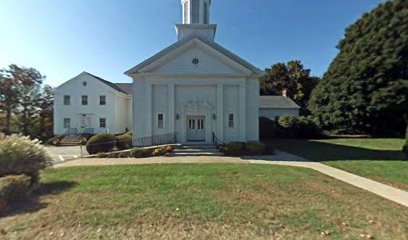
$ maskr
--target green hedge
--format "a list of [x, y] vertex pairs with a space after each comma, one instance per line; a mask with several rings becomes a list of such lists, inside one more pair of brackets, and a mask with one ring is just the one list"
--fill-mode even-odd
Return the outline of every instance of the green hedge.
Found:
[[0, 200], [2, 203], [2, 205], [7, 204], [12, 202], [24, 200], [31, 192], [32, 190], [31, 179], [29, 176], [25, 175], [11, 175], [4, 177], [0, 178]]
[[266, 148], [264, 144], [260, 142], [256, 141], [252, 141], [254, 142], [246, 142], [248, 143], [240, 142], [231, 142], [220, 148], [220, 151], [229, 156], [236, 156], [257, 155], [262, 155], [266, 153]]
[[117, 143], [117, 148], [120, 150], [126, 150], [132, 148], [132, 136], [130, 134], [126, 133], [127, 134], [120, 135], [116, 137]]
[[86, 144], [86, 148], [89, 154], [95, 154], [107, 152], [111, 152], [116, 146], [116, 141], [117, 141], [115, 136], [111, 134], [99, 134], [90, 138]]

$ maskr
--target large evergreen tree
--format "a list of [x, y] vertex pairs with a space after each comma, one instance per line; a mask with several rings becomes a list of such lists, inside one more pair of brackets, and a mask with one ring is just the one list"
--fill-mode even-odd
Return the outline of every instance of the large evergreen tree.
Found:
[[408, 111], [408, 0], [393, 0], [382, 4], [371, 12], [363, 15], [363, 17], [346, 30], [345, 38], [338, 45], [340, 52], [331, 64], [328, 71], [313, 92], [309, 105], [310, 110], [316, 117], [324, 128], [345, 133], [363, 133], [386, 136], [400, 135], [404, 133]]

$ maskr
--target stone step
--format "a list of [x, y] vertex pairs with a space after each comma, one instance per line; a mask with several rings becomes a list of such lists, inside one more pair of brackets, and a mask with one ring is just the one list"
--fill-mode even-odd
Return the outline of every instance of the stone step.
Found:
[[182, 148], [185, 149], [217, 149], [217, 147], [213, 145], [183, 145]]
[[219, 152], [174, 152], [170, 155], [174, 157], [181, 156], [224, 156], [224, 154], [218, 151]]
[[186, 144], [188, 145], [183, 145], [182, 148], [176, 149], [174, 151], [172, 155], [173, 156], [223, 156], [224, 154], [219, 151], [216, 146], [208, 144]]

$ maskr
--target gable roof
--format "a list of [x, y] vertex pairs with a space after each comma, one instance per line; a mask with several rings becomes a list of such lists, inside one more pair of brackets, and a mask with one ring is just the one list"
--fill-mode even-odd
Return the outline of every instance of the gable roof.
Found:
[[139, 64], [124, 73], [129, 76], [138, 72], [142, 69], [153, 63], [174, 50], [195, 39], [196, 39], [211, 47], [229, 58], [239, 64], [243, 66], [252, 71], [253, 74], [262, 75], [265, 73], [258, 68], [228, 50], [220, 45], [212, 41], [202, 38], [195, 34], [191, 34], [190, 36], [183, 39], [173, 44], [151, 57]]
[[133, 90], [132, 89], [132, 84], [130, 83], [115, 83], [116, 87], [117, 86], [129, 95], [132, 95]]
[[87, 72], [84, 72], [84, 73], [89, 75], [93, 77], [101, 82], [114, 89], [120, 92], [128, 95], [128, 93], [115, 84], [111, 82], [101, 78], [95, 75], [91, 74]]
[[300, 109], [300, 106], [296, 104], [293, 100], [288, 97], [280, 96], [260, 96], [260, 103], [259, 108], [272, 108], [291, 109]]

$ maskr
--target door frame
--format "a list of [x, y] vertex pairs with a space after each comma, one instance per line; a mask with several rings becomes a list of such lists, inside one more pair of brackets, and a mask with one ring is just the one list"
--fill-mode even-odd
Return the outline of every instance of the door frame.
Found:
[[[206, 142], [206, 119], [205, 115], [190, 115], [186, 116], [186, 123], [187, 121], [186, 128], [186, 140], [189, 142]], [[190, 125], [190, 120], [194, 120], [194, 130], [202, 130], [203, 132], [201, 137], [200, 135], [200, 139], [190, 139], [189, 136], [189, 131], [191, 130]], [[201, 121], [202, 119], [203, 123], [202, 129], [198, 129], [200, 119]]]

